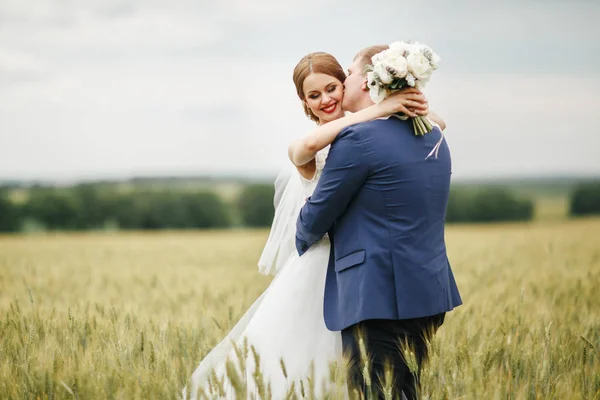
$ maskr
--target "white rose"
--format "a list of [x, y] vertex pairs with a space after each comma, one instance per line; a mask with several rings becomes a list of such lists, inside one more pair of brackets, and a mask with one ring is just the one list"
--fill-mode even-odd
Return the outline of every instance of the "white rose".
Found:
[[388, 93], [386, 90], [381, 88], [377, 86], [371, 86], [369, 92], [370, 97], [373, 102], [377, 104], [381, 102], [387, 97]]
[[405, 77], [408, 71], [407, 59], [401, 56], [390, 61], [389, 66], [395, 70], [396, 72], [396, 77], [401, 78]]
[[367, 73], [367, 82], [370, 89], [373, 86], [377, 86], [377, 84], [374, 77], [374, 72], [372, 71]]
[[393, 66], [396, 62], [396, 60], [405, 58], [403, 54], [404, 53], [396, 52], [392, 52], [391, 54], [390, 52], [390, 57], [386, 60], [386, 64], [390, 66]]
[[430, 49], [427, 45], [419, 42], [414, 42], [412, 45], [414, 46], [412, 47], [421, 51], [426, 49]]
[[427, 57], [419, 51], [420, 52], [413, 52], [407, 56], [408, 69], [416, 79], [425, 79], [429, 78], [433, 70]]
[[441, 60], [441, 58], [437, 53], [433, 53], [431, 60], [431, 63], [434, 69], [437, 68]]
[[388, 56], [388, 50], [385, 50], [381, 52], [374, 55], [371, 59], [373, 65], [374, 65], [383, 60]]
[[405, 51], [409, 50], [415, 45], [405, 42], [400, 41], [392, 43], [391, 43], [389, 47], [390, 51], [395, 54], [403, 55]]
[[393, 76], [387, 71], [386, 66], [382, 63], [380, 62], [375, 65], [374, 70], [373, 72], [377, 74], [383, 84], [391, 84], [393, 80]]

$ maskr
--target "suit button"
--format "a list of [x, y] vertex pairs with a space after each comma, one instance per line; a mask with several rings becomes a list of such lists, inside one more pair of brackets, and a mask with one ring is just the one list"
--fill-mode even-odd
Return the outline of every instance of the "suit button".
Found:
[[305, 244], [303, 244], [302, 249], [303, 251], [307, 251], [308, 250], [308, 246]]

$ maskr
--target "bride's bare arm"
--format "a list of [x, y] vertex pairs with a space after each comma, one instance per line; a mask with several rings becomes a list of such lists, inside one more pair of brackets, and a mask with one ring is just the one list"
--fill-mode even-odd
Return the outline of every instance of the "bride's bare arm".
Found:
[[[339, 133], [345, 128], [352, 125], [391, 115], [398, 112], [402, 112], [413, 117], [419, 115], [426, 115], [428, 110], [425, 98], [419, 90], [413, 88], [401, 91], [387, 98], [379, 104], [375, 104], [357, 112], [317, 127], [306, 136], [291, 143], [288, 149], [288, 154], [290, 159], [294, 165], [300, 168], [310, 163], [314, 158], [317, 152], [321, 150], [333, 142]], [[437, 119], [433, 120], [437, 123]]]
[[439, 126], [442, 131], [444, 131], [446, 127], [446, 123], [445, 122], [440, 116], [432, 111], [429, 111], [427, 115], [427, 118], [435, 123]]

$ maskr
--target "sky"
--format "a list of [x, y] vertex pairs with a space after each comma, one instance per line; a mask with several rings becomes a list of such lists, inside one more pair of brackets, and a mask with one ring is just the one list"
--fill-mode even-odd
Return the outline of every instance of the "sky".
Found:
[[429, 44], [443, 59], [425, 91], [431, 108], [447, 120], [446, 136], [452, 152], [454, 179], [545, 176], [578, 174], [600, 177], [600, 25], [600, 1], [573, 0], [435, 1], [329, 0], [169, 0], [0, 0], [0, 180], [16, 179], [66, 181], [129, 178], [135, 176], [211, 175], [274, 176], [287, 162], [287, 145], [315, 127], [304, 115], [292, 81], [292, 70], [301, 57], [312, 51], [326, 51], [336, 56], [343, 66], [349, 66], [356, 52], [367, 46], [411, 38]]

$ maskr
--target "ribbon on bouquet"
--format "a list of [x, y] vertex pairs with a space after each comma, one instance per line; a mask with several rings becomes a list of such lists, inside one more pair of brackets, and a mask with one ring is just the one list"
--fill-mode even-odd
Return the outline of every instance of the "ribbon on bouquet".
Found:
[[444, 133], [442, 129], [440, 127], [441, 136], [439, 140], [428, 155], [427, 154], [426, 160], [434, 154], [436, 159], [438, 157], [439, 149], [444, 139]]

